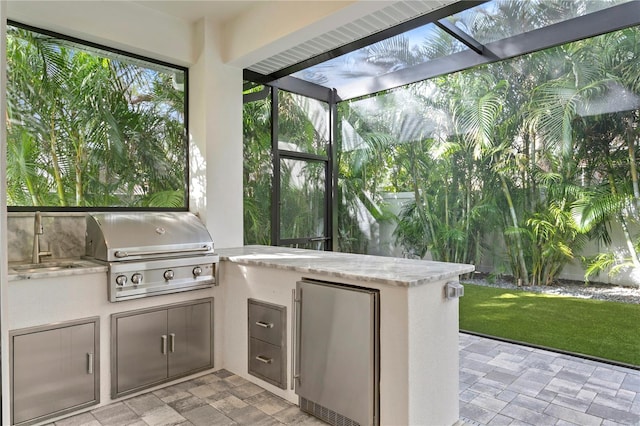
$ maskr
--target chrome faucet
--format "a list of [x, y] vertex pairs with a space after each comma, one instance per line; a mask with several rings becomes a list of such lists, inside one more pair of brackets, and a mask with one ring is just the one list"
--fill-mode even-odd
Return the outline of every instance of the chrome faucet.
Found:
[[49, 251], [40, 251], [40, 235], [44, 234], [44, 229], [42, 223], [42, 217], [40, 212], [36, 210], [34, 218], [34, 235], [32, 257], [32, 263], [39, 264], [42, 256], [50, 256], [53, 254]]

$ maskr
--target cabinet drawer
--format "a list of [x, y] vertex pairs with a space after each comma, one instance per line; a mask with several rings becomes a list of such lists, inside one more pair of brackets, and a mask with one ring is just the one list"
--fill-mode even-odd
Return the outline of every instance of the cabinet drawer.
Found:
[[284, 306], [273, 305], [255, 300], [249, 299], [248, 307], [249, 313], [249, 337], [256, 338], [277, 346], [284, 346], [284, 333], [286, 309]]
[[254, 338], [250, 338], [249, 361], [249, 373], [254, 375], [270, 383], [282, 388], [286, 388], [285, 376], [285, 371], [283, 352], [281, 347], [270, 344]]

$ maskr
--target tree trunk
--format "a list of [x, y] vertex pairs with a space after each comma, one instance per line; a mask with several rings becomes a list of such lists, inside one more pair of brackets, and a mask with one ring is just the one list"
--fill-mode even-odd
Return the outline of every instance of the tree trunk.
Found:
[[420, 191], [418, 180], [418, 172], [416, 162], [416, 158], [414, 146], [412, 143], [409, 152], [409, 159], [411, 171], [413, 189], [416, 206], [420, 220], [428, 226], [431, 234], [432, 242], [432, 254], [435, 260], [439, 260], [440, 258], [435, 241], [436, 235], [433, 226], [424, 213], [423, 208], [429, 209], [428, 199], [427, 201], [426, 196], [423, 201]]
[[[523, 246], [520, 234], [516, 231], [515, 238], [518, 260], [522, 282], [525, 286], [529, 285], [528, 273], [526, 263], [524, 257]], [[507, 200], [510, 214], [514, 228], [517, 230], [519, 229], [518, 221], [514, 205], [504, 176], [500, 175], [503, 192]]]
[[[632, 182], [634, 205], [636, 215], [640, 213], [640, 192], [638, 178], [637, 164], [635, 154], [635, 138], [632, 132], [630, 130], [628, 137], [628, 143], [629, 165]], [[634, 268], [640, 270], [640, 260], [634, 246], [626, 221], [621, 217], [621, 223], [629, 251], [630, 252]]]
[[640, 191], [639, 187], [638, 178], [637, 164], [635, 154], [635, 138], [632, 131], [628, 131], [627, 140], [629, 160], [629, 164], [633, 191], [634, 205], [636, 212], [640, 212]]
[[76, 153], [75, 170], [75, 190], [76, 206], [80, 206], [84, 205], [84, 200], [82, 184], [82, 169], [84, 153], [84, 143], [81, 135], [78, 139], [78, 145]]
[[57, 153], [56, 150], [57, 143], [57, 139], [55, 131], [55, 120], [53, 116], [51, 117], [50, 134], [50, 144], [51, 156], [54, 178], [60, 207], [61, 206], [66, 206], [66, 203], [64, 191], [64, 185], [62, 181]]
[[633, 243], [626, 220], [622, 214], [619, 214], [618, 219], [619, 220], [624, 233], [625, 239], [631, 258], [632, 263], [635, 269], [640, 270], [640, 261], [638, 257], [638, 254]]
[[[448, 236], [450, 228], [449, 219], [449, 202], [447, 182], [444, 182], [444, 197], [445, 209], [444, 213], [445, 221], [445, 229]], [[452, 261], [452, 254], [455, 260], [455, 249], [452, 249], [449, 237], [447, 237], [444, 244], [443, 251], [444, 261], [448, 262]]]
[[471, 192], [472, 184], [469, 171], [468, 169], [465, 178], [466, 183], [466, 187], [464, 190], [466, 197], [466, 201], [465, 202], [466, 206], [465, 213], [465, 238], [464, 249], [461, 261], [464, 262], [468, 262], [469, 253], [470, 247], [469, 247], [472, 239], [470, 234], [471, 232], [470, 228], [471, 216], [471, 205], [472, 201]]
[[37, 206], [41, 205], [39, 198], [39, 194], [36, 190], [34, 186], [31, 178], [29, 174], [25, 171], [22, 173], [24, 173], [25, 183], [29, 192], [30, 196], [33, 206]]

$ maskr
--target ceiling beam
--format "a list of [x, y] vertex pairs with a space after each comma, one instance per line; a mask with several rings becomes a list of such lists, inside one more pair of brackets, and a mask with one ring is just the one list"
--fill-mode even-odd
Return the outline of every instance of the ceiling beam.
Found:
[[447, 33], [458, 40], [472, 50], [481, 55], [483, 55], [485, 51], [484, 45], [480, 43], [468, 34], [462, 30], [446, 19], [442, 19], [442, 20], [434, 22], [434, 24]]
[[274, 79], [268, 76], [246, 69], [243, 72], [243, 79], [249, 81], [265, 85], [305, 96], [318, 100], [329, 103], [333, 100], [336, 100], [332, 89], [313, 83], [290, 76], [283, 77], [278, 79]]

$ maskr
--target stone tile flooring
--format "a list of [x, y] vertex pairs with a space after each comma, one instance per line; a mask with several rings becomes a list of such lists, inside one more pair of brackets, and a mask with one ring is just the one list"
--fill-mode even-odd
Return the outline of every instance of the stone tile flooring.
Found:
[[304, 413], [296, 406], [266, 391], [262, 388], [240, 377], [225, 370], [220, 371], [135, 397], [55, 422], [55, 426], [167, 426], [171, 425], [190, 426], [227, 426], [234, 425], [279, 426], [286, 425], [325, 426], [327, 424]]
[[460, 333], [460, 415], [463, 422], [473, 425], [604, 425], [640, 425], [640, 371], [546, 351]]
[[[461, 423], [472, 425], [533, 425], [537, 426], [594, 425], [640, 425], [640, 371], [596, 362], [551, 352], [460, 333], [460, 409]], [[296, 406], [225, 370], [220, 371], [106, 406], [56, 422], [54, 426], [138, 426], [191, 425], [197, 426], [238, 425], [264, 426], [281, 425], [300, 425], [309, 426], [326, 424], [300, 411]]]

